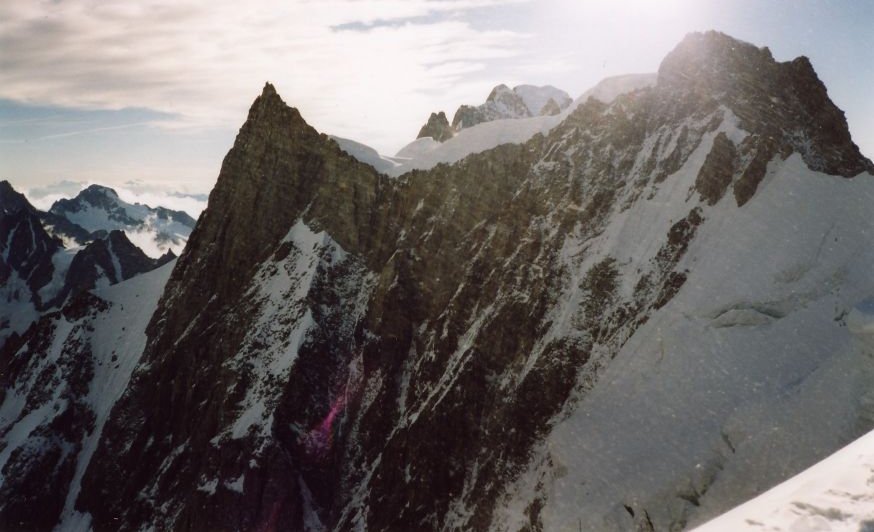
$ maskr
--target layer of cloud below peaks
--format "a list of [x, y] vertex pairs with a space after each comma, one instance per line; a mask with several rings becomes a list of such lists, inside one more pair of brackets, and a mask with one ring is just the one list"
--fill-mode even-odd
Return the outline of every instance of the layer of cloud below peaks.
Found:
[[[163, 207], [173, 210], [183, 211], [196, 219], [207, 206], [207, 194], [188, 191], [184, 189], [173, 189], [174, 183], [169, 187], [156, 183], [147, 184], [142, 182], [129, 181], [120, 186], [114, 184], [111, 188], [118, 194], [120, 199], [129, 203], [139, 203], [154, 207]], [[74, 197], [82, 190], [92, 184], [101, 184], [82, 181], [65, 180], [43, 186], [30, 188], [22, 191], [34, 206], [42, 210], [49, 210], [54, 202], [60, 199]]]

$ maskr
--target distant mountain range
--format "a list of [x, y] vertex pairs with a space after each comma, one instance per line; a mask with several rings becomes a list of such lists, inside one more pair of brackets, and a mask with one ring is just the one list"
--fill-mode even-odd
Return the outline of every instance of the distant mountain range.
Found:
[[[332, 137], [344, 151], [390, 176], [397, 177], [412, 170], [428, 170], [441, 163], [454, 163], [472, 154], [482, 152], [507, 143], [524, 143], [537, 134], [544, 134], [566, 119], [571, 112], [590, 98], [610, 104], [617, 96], [653, 85], [656, 81], [656, 74], [632, 74], [606, 78], [574, 101], [560, 96], [564, 92], [549, 86], [539, 87], [523, 85], [511, 90], [501, 84], [494, 89], [485, 103], [477, 107], [461, 106], [453, 119], [454, 126], [450, 125], [444, 112], [433, 113], [415, 140], [403, 147], [393, 156], [383, 155], [362, 143], [347, 139]], [[554, 101], [559, 98], [558, 113], [531, 113], [525, 100], [516, 90], [527, 96], [530, 105], [535, 106], [547, 96]], [[463, 117], [468, 108], [481, 110], [475, 123], [464, 123]], [[499, 99], [515, 101], [515, 105], [497, 104]]]
[[[117, 230], [123, 231], [142, 248], [153, 256], [171, 251], [177, 254], [181, 252], [196, 222], [192, 217], [183, 211], [175, 211], [159, 206], [154, 208], [138, 203], [133, 204], [123, 201], [113, 189], [98, 185], [91, 185], [84, 189], [74, 198], [57, 200], [49, 210], [49, 214], [73, 224], [85, 230], [91, 239], [102, 236], [110, 231]], [[82, 238], [76, 238], [77, 243], [82, 243]]]
[[[60, 307], [77, 294], [102, 286], [114, 284], [151, 270], [172, 260], [183, 249], [196, 221], [183, 212], [126, 203], [110, 188], [93, 185], [81, 191], [75, 198], [58, 200], [48, 212], [38, 210], [7, 181], [1, 181], [0, 186], [0, 275], [0, 347], [11, 334], [20, 334], [43, 313]], [[131, 237], [149, 250], [152, 255], [161, 254], [152, 258], [131, 241]]]

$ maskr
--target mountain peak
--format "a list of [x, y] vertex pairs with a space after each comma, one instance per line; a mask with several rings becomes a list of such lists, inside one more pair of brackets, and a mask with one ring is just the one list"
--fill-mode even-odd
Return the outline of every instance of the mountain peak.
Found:
[[29, 202], [24, 195], [14, 189], [9, 181], [4, 180], [0, 182], [0, 214], [7, 213], [13, 213], [20, 210], [27, 210], [34, 213], [36, 210]]
[[420, 130], [417, 139], [425, 137], [430, 137], [439, 142], [443, 142], [453, 137], [455, 132], [450, 125], [448, 120], [444, 112], [440, 111], [439, 113], [431, 113], [427, 122]]
[[486, 101], [494, 101], [503, 94], [507, 94], [512, 92], [510, 88], [505, 84], [500, 84], [493, 88], [488, 97]]
[[[181, 249], [196, 222], [187, 213], [172, 210], [159, 206], [154, 208], [140, 203], [128, 203], [120, 197], [114, 189], [99, 185], [91, 185], [81, 191], [73, 198], [63, 198], [54, 202], [46, 216], [51, 219], [51, 224], [56, 230], [82, 243], [99, 238], [113, 230], [128, 230], [140, 236], [138, 243], [145, 246], [145, 250], [153, 256], [158, 256], [171, 246]], [[147, 232], [152, 238], [146, 238]]]
[[777, 63], [767, 47], [760, 48], [717, 31], [689, 33], [663, 60], [659, 69], [659, 83], [699, 84], [704, 82], [710, 88], [736, 80], [738, 73], [747, 72], [757, 73], [763, 77], [772, 72]]
[[267, 81], [264, 86], [260, 95], [255, 99], [250, 108], [247, 119], [240, 132], [241, 134], [245, 128], [259, 127], [277, 128], [288, 127], [301, 130], [312, 129], [304, 120], [297, 109], [286, 104], [273, 85]]
[[[862, 155], [852, 140], [844, 113], [830, 100], [826, 87], [817, 75], [809, 59], [803, 56], [787, 62], [777, 62], [768, 48], [760, 48], [716, 31], [689, 34], [665, 58], [660, 65], [657, 86], [674, 101], [710, 101], [725, 105], [739, 118], [741, 128], [758, 136], [775, 140], [790, 152], [797, 151], [811, 169], [845, 177], [852, 177], [864, 171], [874, 173], [874, 164]], [[686, 93], [686, 97], [676, 98], [677, 93]]]
[[[504, 119], [526, 118], [543, 115], [544, 109], [551, 98], [561, 110], [565, 109], [573, 102], [567, 93], [552, 86], [519, 85], [511, 89], [505, 84], [499, 84], [492, 89], [484, 104], [478, 106], [464, 105], [460, 106], [453, 118], [452, 129], [456, 132], [476, 125], [480, 123]], [[551, 105], [546, 114], [551, 114], [554, 110]]]
[[265, 84], [262, 90], [261, 96], [264, 97], [277, 95], [276, 89], [275, 89], [274, 85], [269, 82], [265, 82]]
[[92, 184], [87, 187], [80, 192], [79, 196], [86, 198], [100, 195], [99, 196], [111, 198], [117, 198], [119, 197], [116, 191], [112, 188], [96, 184]]
[[[317, 210], [324, 203], [334, 203], [362, 187], [364, 175], [375, 181], [376, 172], [343, 151], [338, 144], [308, 125], [297, 109], [286, 104], [271, 85], [267, 83], [262, 94], [255, 99], [230, 151], [224, 159], [216, 184], [210, 195], [209, 207], [203, 214], [170, 281], [170, 286], [180, 285], [180, 292], [191, 293], [195, 299], [214, 292], [216, 304], [241, 291], [240, 280], [282, 237], [304, 210]], [[335, 181], [350, 174], [358, 174], [355, 187], [349, 188], [344, 180], [341, 189], [325, 193], [316, 203], [314, 198], [325, 181], [340, 187]], [[186, 286], [191, 280], [206, 281], [211, 287], [198, 285]], [[202, 301], [204, 305], [211, 299], [211, 294]], [[277, 157], [265, 158], [265, 154], [277, 154]]]
[[100, 185], [93, 184], [80, 191], [75, 197], [69, 199], [65, 198], [60, 199], [54, 202], [50, 209], [50, 212], [61, 215], [67, 212], [77, 212], [90, 207], [87, 206], [99, 207], [109, 209], [115, 208], [120, 199], [117, 193], [114, 189]]
[[257, 105], [268, 105], [272, 106], [279, 105], [285, 106], [286, 104], [271, 83], [267, 82], [264, 86], [260, 95], [258, 96], [253, 104], [253, 108]]

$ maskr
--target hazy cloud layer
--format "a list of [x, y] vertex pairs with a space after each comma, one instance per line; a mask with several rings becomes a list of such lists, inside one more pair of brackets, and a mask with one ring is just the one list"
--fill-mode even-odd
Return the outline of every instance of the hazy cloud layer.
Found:
[[290, 1], [252, 0], [243, 4], [226, 0], [207, 2], [189, 0], [112, 3], [94, 0], [34, 1], [0, 2], [0, 97], [42, 104], [104, 109], [141, 107], [180, 117], [154, 121], [168, 127], [237, 125], [266, 79], [275, 83], [282, 96], [322, 130], [363, 139], [383, 149], [411, 136], [426, 117], [411, 118], [408, 109], [428, 109], [441, 102], [483, 99], [495, 81], [475, 78], [490, 62], [516, 56], [527, 36], [507, 31], [474, 29], [464, 16], [472, 10], [519, 1], [501, 0]]
[[[183, 211], [196, 219], [207, 206], [208, 194], [170, 188], [159, 183], [147, 183], [135, 181], [129, 181], [120, 186], [116, 184], [112, 186], [122, 200], [131, 203], [139, 203], [154, 207], [163, 207], [173, 210]], [[30, 188], [22, 191], [33, 205], [42, 210], [49, 210], [54, 202], [63, 198], [72, 198], [89, 185], [98, 183], [65, 180], [43, 186]]]

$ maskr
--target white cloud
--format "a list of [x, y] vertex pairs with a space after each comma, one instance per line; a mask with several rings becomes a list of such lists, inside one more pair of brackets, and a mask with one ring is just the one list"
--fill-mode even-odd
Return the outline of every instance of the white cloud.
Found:
[[120, 187], [114, 187], [121, 200], [131, 203], [141, 203], [153, 207], [162, 207], [173, 210], [184, 211], [196, 220], [207, 205], [207, 200], [204, 194], [191, 194], [182, 192], [165, 190], [151, 186], [132, 187], [128, 186]]
[[88, 185], [86, 182], [65, 180], [38, 187], [33, 187], [21, 191], [36, 208], [45, 211], [49, 210], [53, 203], [59, 199], [70, 198], [77, 194]]
[[265, 80], [272, 81], [287, 102], [300, 108], [305, 118], [322, 131], [359, 139], [384, 150], [395, 147], [412, 137], [434, 106], [462, 100], [481, 101], [495, 81], [475, 78], [490, 62], [516, 56], [527, 36], [508, 31], [475, 29], [465, 18], [471, 10], [519, 0], [375, 0], [291, 1], [251, 0], [242, 5], [236, 1], [152, 0], [134, 3], [109, 3], [96, 0], [30, 1], [0, 2], [0, 97], [43, 104], [97, 108], [142, 107], [179, 115], [182, 121], [163, 125], [238, 125]]
[[[207, 206], [207, 193], [192, 191], [184, 187], [178, 187], [171, 183], [164, 183], [154, 182], [149, 184], [137, 181], [129, 181], [121, 185], [112, 185], [111, 188], [116, 191], [120, 199], [129, 203], [141, 203], [154, 208], [159, 207], [185, 212], [196, 219]], [[60, 199], [74, 197], [82, 190], [92, 184], [107, 184], [67, 180], [28, 189], [22, 191], [33, 205], [39, 209], [45, 211], [49, 210], [54, 202]]]

